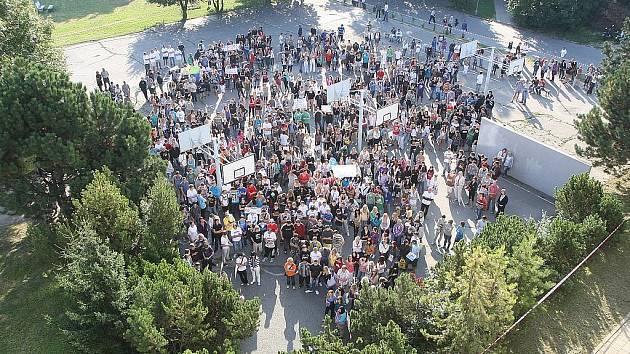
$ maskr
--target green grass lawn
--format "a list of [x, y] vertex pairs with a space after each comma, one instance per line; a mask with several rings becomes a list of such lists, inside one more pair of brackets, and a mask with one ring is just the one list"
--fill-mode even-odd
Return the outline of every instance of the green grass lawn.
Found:
[[[511, 353], [589, 353], [613, 330], [630, 311], [630, 225], [626, 221], [626, 232], [615, 235], [611, 242], [590, 260], [585, 267], [576, 273], [573, 281], [568, 283], [545, 304], [536, 309], [512, 334], [507, 337], [505, 343]], [[626, 177], [623, 200], [625, 204], [626, 214], [630, 214], [630, 195], [627, 194], [630, 182]]]
[[[178, 22], [181, 18], [181, 12], [179, 6], [160, 7], [154, 4], [150, 4], [143, 0], [48, 0], [46, 4], [51, 3], [55, 5], [55, 10], [50, 15], [55, 25], [53, 36], [55, 44], [59, 46], [64, 46], [93, 40], [97, 40], [142, 31], [148, 28], [160, 24]], [[224, 10], [228, 11], [247, 6], [253, 6], [259, 3], [258, 0], [224, 0]], [[207, 1], [201, 1], [196, 5], [188, 10], [188, 19], [204, 16], [208, 14]]]
[[494, 0], [460, 0], [451, 2], [453, 6], [457, 9], [482, 18], [491, 19], [495, 19], [495, 7]]
[[65, 341], [62, 333], [52, 325], [47, 323], [47, 316], [55, 317], [60, 314], [62, 302], [59, 290], [55, 285], [51, 276], [48, 276], [49, 269], [29, 252], [27, 244], [24, 239], [27, 223], [21, 223], [0, 229], [0, 353], [71, 353], [75, 351], [70, 344]]

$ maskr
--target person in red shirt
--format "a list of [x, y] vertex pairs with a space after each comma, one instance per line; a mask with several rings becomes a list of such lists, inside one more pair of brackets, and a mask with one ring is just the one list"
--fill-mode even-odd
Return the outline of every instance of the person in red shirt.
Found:
[[306, 228], [304, 224], [298, 219], [295, 223], [294, 226], [294, 232], [298, 235], [299, 239], [303, 240], [306, 239]]
[[310, 178], [310, 175], [305, 169], [298, 177], [299, 182], [303, 185], [305, 185], [309, 182]]
[[267, 225], [267, 230], [275, 232], [277, 235], [278, 233], [278, 226], [273, 219], [270, 219], [270, 221]]
[[256, 186], [255, 188], [254, 184], [249, 184], [249, 185], [247, 188], [247, 196], [248, 200], [252, 200], [256, 197], [257, 193], [258, 192]]

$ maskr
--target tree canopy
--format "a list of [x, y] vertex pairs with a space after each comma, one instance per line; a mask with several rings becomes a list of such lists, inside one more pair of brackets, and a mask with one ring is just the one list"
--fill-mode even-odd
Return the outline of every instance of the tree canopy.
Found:
[[26, 58], [29, 61], [51, 66], [59, 65], [62, 61], [60, 51], [53, 48], [51, 37], [52, 31], [52, 22], [38, 14], [32, 1], [28, 0], [4, 0], [0, 2], [0, 62], [18, 56]]
[[106, 241], [99, 237], [90, 223], [81, 223], [68, 234], [68, 242], [62, 253], [63, 266], [57, 278], [59, 284], [68, 298], [66, 305], [65, 318], [61, 323], [62, 331], [67, 334], [74, 344], [89, 351], [108, 352], [104, 344], [118, 343], [125, 325], [123, 314], [126, 310], [130, 291], [127, 282], [127, 274], [125, 261], [123, 255], [110, 249]]
[[236, 353], [241, 340], [251, 336], [259, 325], [259, 299], [246, 300], [241, 298], [228, 279], [209, 271], [199, 272], [180, 259], [176, 259], [172, 264], [162, 260], [159, 264], [145, 263], [141, 273], [134, 281], [135, 285], [127, 317], [128, 329], [124, 336], [138, 352], [154, 353], [181, 352], [187, 349], [196, 351], [207, 348], [217, 353]]
[[559, 28], [574, 27], [580, 24], [595, 12], [601, 4], [601, 0], [578, 1], [574, 0], [508, 0], [507, 7], [518, 24], [525, 26], [541, 28]]
[[627, 34], [618, 46], [614, 46], [609, 43], [606, 44], [604, 52], [606, 56], [603, 62], [603, 73], [597, 93], [599, 105], [592, 108], [587, 114], [579, 116], [575, 123], [578, 130], [578, 137], [588, 146], [584, 147], [576, 146], [576, 150], [580, 155], [593, 160], [595, 165], [604, 166], [608, 171], [618, 174], [626, 173], [630, 164], [630, 101], [627, 97], [630, 87], [630, 40], [627, 35], [630, 31], [630, 18], [626, 18], [623, 31]]
[[50, 220], [62, 215], [68, 216], [72, 209], [71, 200], [91, 179], [93, 171], [107, 166], [134, 202], [138, 201], [157, 173], [163, 171], [164, 163], [149, 157], [150, 129], [149, 123], [129, 107], [117, 104], [102, 93], [87, 94], [86, 89], [79, 84], [72, 83], [65, 72], [20, 58], [13, 58], [0, 67], [0, 115], [9, 118], [0, 121], [0, 202], [9, 209], [39, 219]]

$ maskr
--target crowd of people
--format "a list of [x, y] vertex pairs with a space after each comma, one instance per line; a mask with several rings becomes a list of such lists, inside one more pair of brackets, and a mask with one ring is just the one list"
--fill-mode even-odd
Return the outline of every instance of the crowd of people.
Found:
[[[504, 77], [510, 61], [523, 55], [521, 43], [508, 49], [491, 64], [481, 55], [461, 59], [461, 45], [438, 34], [428, 43], [404, 36], [398, 27], [382, 34], [369, 22], [360, 37], [348, 38], [344, 24], [333, 30], [298, 27], [295, 32], [271, 36], [258, 26], [225, 42], [200, 42], [191, 50], [182, 43], [166, 43], [143, 54], [144, 74], [138, 85], [151, 110], [146, 117], [152, 128], [152, 153], [168, 161], [167, 171], [185, 215], [181, 254], [193, 268], [225, 271], [233, 266], [233, 277], [244, 286], [261, 285], [261, 266], [274, 263], [282, 266], [287, 288], [321, 296], [325, 311], [345, 336], [348, 332], [349, 312], [362, 288], [372, 286], [391, 287], [401, 272], [414, 274], [423, 261], [426, 246], [448, 255], [456, 243], [478, 235], [490, 221], [506, 210], [509, 198], [500, 178], [507, 175], [514, 164], [513, 152], [502, 148], [494, 157], [476, 153], [481, 117], [492, 118], [495, 103], [492, 91], [483, 94], [484, 71]], [[581, 69], [575, 61], [565, 61], [566, 49], [560, 60], [536, 59], [530, 83], [522, 77], [517, 83], [513, 99], [525, 104], [528, 94], [545, 94], [545, 80], [574, 83]], [[219, 156], [210, 156], [206, 150], [181, 151], [178, 137], [183, 131], [208, 124], [219, 148]], [[216, 177], [217, 160], [222, 165], [252, 154], [255, 158], [255, 172], [225, 185]], [[104, 67], [95, 73], [97, 86], [121, 103], [131, 101], [131, 89], [127, 83], [115, 84]], [[446, 198], [453, 207], [468, 207], [476, 211], [471, 223], [430, 212], [436, 198]], [[346, 79], [352, 80], [349, 98], [328, 102], [327, 87]], [[377, 122], [375, 110], [395, 103], [399, 104], [398, 115], [387, 122]], [[590, 94], [597, 83], [599, 72], [589, 65], [583, 87]], [[467, 24], [451, 17], [442, 19], [443, 28], [468, 30]], [[475, 88], [465, 88], [460, 77], [471, 70], [476, 74]], [[352, 176], [336, 176], [335, 168], [342, 165], [358, 166]], [[388, 22], [387, 3], [376, 11], [377, 18]], [[360, 121], [359, 102], [365, 96], [364, 121]], [[217, 106], [198, 108], [210, 98], [216, 99]], [[440, 157], [440, 163], [427, 157], [430, 151]], [[352, 1], [355, 6], [365, 6], [365, 0]], [[433, 10], [428, 23], [437, 22]]]
[[[363, 286], [391, 286], [400, 272], [414, 271], [423, 256], [429, 211], [437, 195], [446, 196], [454, 204], [467, 205], [476, 210], [477, 221], [474, 229], [477, 234], [494, 215], [504, 212], [508, 201], [506, 191], [499, 186], [499, 177], [508, 173], [514, 159], [505, 148], [494, 157], [475, 154], [480, 117], [491, 117], [495, 99], [490, 91], [487, 95], [464, 90], [457, 78], [461, 63], [454, 48], [438, 44], [438, 39], [419, 56], [415, 42], [399, 43], [395, 35], [382, 42], [378, 33], [369, 29], [360, 42], [345, 39], [343, 25], [334, 31], [304, 30], [299, 26], [296, 34], [280, 34], [277, 44], [260, 26], [225, 43], [199, 43], [187, 61], [181, 44], [171, 60], [170, 45], [150, 54], [141, 86], [153, 110], [147, 117], [152, 127], [153, 151], [169, 162], [167, 171], [186, 216], [185, 260], [199, 269], [234, 266], [234, 275], [244, 285], [261, 284], [260, 269], [265, 262], [283, 264], [287, 288], [302, 288], [306, 293], [324, 294], [325, 309], [343, 331], [349, 321], [348, 312]], [[208, 123], [219, 143], [219, 156], [209, 156], [199, 151], [179, 151], [178, 136], [182, 131]], [[467, 222], [450, 220], [444, 215], [437, 218], [431, 239], [441, 253], [449, 253], [453, 243], [463, 241]], [[225, 163], [254, 153], [256, 172], [226, 185], [217, 184], [215, 158]], [[366, 92], [365, 106], [375, 109], [399, 102], [399, 116], [377, 125], [375, 114], [366, 112], [364, 122], [359, 122], [358, 102], [360, 90]], [[346, 77], [352, 80], [350, 99], [328, 102], [326, 88]], [[194, 102], [207, 95], [222, 95], [224, 103], [213, 112], [196, 108]], [[434, 148], [445, 157], [442, 170], [426, 160], [425, 148]], [[333, 171], [338, 165], [357, 165], [357, 175], [338, 177]], [[439, 191], [439, 179], [445, 179], [446, 191]], [[327, 74], [322, 83], [318, 79], [323, 69]], [[358, 135], [358, 124], [362, 124], [363, 137]], [[366, 143], [358, 149], [358, 138]]]

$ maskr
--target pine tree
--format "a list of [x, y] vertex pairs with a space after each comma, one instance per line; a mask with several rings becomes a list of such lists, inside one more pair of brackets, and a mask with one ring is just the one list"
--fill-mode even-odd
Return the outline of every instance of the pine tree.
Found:
[[606, 56], [603, 62], [603, 74], [597, 94], [599, 101], [599, 105], [594, 107], [585, 115], [580, 115], [575, 122], [578, 132], [578, 138], [586, 144], [585, 148], [576, 145], [577, 153], [592, 160], [596, 166], [605, 166], [608, 171], [620, 175], [627, 171], [630, 164], [630, 101], [627, 96], [630, 89], [630, 42], [627, 35], [630, 31], [630, 18], [626, 18], [624, 25], [624, 31], [626, 35], [619, 46], [612, 46], [609, 42], [605, 47], [604, 52]]
[[118, 343], [124, 329], [124, 319], [123, 314], [127, 307], [127, 303], [130, 293], [128, 287], [125, 265], [125, 261], [123, 255], [111, 249], [103, 239], [99, 237], [90, 224], [84, 223], [79, 225], [69, 235], [69, 241], [62, 253], [62, 259], [64, 263], [57, 278], [58, 283], [68, 298], [66, 305], [65, 317], [60, 323], [62, 329], [74, 343], [89, 352], [109, 352], [104, 343]]
[[301, 340], [303, 349], [293, 350], [292, 354], [328, 353], [335, 354], [414, 354], [418, 352], [416, 348], [412, 347], [398, 325], [394, 321], [390, 320], [384, 325], [382, 321], [373, 325], [374, 338], [375, 337], [380, 339], [373, 343], [366, 343], [361, 337], [345, 343], [331, 324], [331, 320], [327, 319], [324, 324], [322, 333], [318, 335], [312, 335], [308, 330], [304, 329], [301, 332]]
[[555, 192], [555, 206], [558, 214], [563, 217], [576, 223], [580, 223], [588, 216], [597, 213], [602, 199], [604, 195], [603, 187], [601, 183], [585, 173], [578, 175], [574, 175], [560, 188]]
[[72, 211], [71, 199], [87, 185], [92, 177], [92, 171], [107, 166], [113, 175], [122, 183], [121, 187], [136, 204], [153, 181], [157, 172], [164, 172], [164, 163], [149, 157], [150, 137], [150, 127], [147, 121], [129, 107], [118, 104], [101, 93], [87, 94], [85, 88], [71, 81], [66, 73], [19, 58], [15, 58], [0, 65], [0, 115], [11, 119], [0, 119], [0, 198], [0, 203], [10, 210], [45, 221], [55, 221], [61, 216], [69, 216]]
[[173, 187], [164, 176], [156, 178], [154, 183], [148, 193], [146, 202], [143, 205], [148, 231], [142, 243], [143, 251], [143, 258], [151, 261], [158, 262], [162, 259], [172, 259], [177, 256], [176, 247], [174, 240], [175, 236], [180, 233], [182, 221], [184, 217], [180, 209]]
[[136, 286], [131, 297], [127, 321], [129, 327], [124, 336], [138, 352], [181, 352], [185, 350], [198, 351], [208, 347], [218, 353], [226, 353], [237, 352], [240, 341], [252, 335], [259, 325], [259, 299], [242, 300], [228, 279], [208, 271], [200, 273], [180, 259], [175, 259], [172, 264], [163, 260], [158, 264], [145, 262], [139, 275], [133, 277]]
[[426, 349], [433, 348], [433, 343], [428, 343], [424, 333], [434, 330], [430, 322], [431, 308], [426, 304], [427, 300], [426, 293], [408, 274], [403, 274], [396, 279], [394, 286], [390, 288], [376, 287], [364, 287], [355, 301], [355, 305], [351, 312], [353, 337], [362, 338], [364, 344], [379, 343], [382, 339], [378, 332], [374, 330], [374, 323], [386, 323], [391, 320], [396, 324], [415, 348], [422, 348]]
[[515, 285], [509, 284], [506, 278], [506, 271], [508, 264], [508, 260], [502, 248], [492, 251], [478, 247], [474, 247], [466, 261], [461, 275], [452, 279], [451, 288], [455, 291], [456, 300], [447, 308], [448, 315], [442, 323], [444, 330], [443, 342], [449, 352], [467, 354], [479, 353], [489, 344], [513, 321], [514, 317], [512, 310], [516, 301], [516, 297], [514, 293]]
[[517, 301], [514, 310], [515, 314], [519, 316], [534, 306], [538, 299], [542, 294], [554, 285], [549, 280], [551, 272], [544, 264], [544, 259], [538, 255], [537, 238], [536, 234], [529, 234], [523, 238], [519, 244], [515, 246], [509, 259], [509, 265], [507, 269], [508, 282], [516, 284], [515, 293], [517, 297]]
[[92, 180], [81, 193], [81, 198], [74, 201], [75, 212], [72, 219], [78, 224], [85, 222], [92, 227], [101, 238], [107, 241], [112, 249], [125, 255], [137, 255], [139, 251], [139, 243], [145, 231], [140, 219], [137, 208], [122, 194], [116, 184], [108, 169], [101, 172], [95, 172]]

